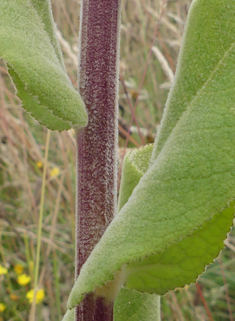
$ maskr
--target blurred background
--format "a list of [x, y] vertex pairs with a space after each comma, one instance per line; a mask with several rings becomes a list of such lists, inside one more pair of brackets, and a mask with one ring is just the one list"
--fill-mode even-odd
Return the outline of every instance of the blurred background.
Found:
[[[28, 320], [33, 293], [33, 288], [37, 241], [37, 232], [40, 204], [43, 165], [45, 156], [45, 143], [47, 130], [35, 121], [21, 108], [4, 65], [0, 60], [0, 321], [19, 320]], [[126, 150], [153, 142], [160, 122], [170, 86], [173, 80], [187, 14], [192, 0], [122, 0], [121, 49], [120, 61], [119, 134], [119, 171]], [[73, 130], [61, 133], [51, 132], [48, 167], [45, 194], [44, 216], [42, 229], [39, 283], [41, 288], [36, 297], [37, 320], [52, 321], [61, 319], [65, 312], [67, 299], [74, 281], [74, 239], [75, 177], [75, 139]], [[226, 247], [214, 264], [208, 267], [206, 271], [198, 280], [197, 285], [193, 284], [169, 293], [162, 298], [162, 320], [180, 321], [189, 320], [235, 320], [235, 234], [233, 228], [225, 243]], [[52, 0], [53, 11], [58, 30], [58, 35], [69, 76], [76, 88], [80, 0]]]

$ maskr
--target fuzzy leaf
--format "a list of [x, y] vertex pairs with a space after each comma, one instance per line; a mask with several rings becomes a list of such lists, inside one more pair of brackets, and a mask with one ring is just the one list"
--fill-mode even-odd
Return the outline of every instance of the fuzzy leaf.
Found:
[[55, 25], [53, 20], [53, 16], [52, 14], [50, 0], [45, 0], [41, 1], [37, 0], [30, 0], [30, 2], [36, 11], [38, 15], [38, 16], [43, 24], [46, 31], [54, 48], [55, 52], [62, 67], [63, 67], [65, 71], [66, 69], [64, 65], [63, 58], [59, 43], [56, 34]]
[[[117, 321], [124, 321], [122, 320], [135, 321], [145, 320], [152, 321], [156, 321], [158, 314], [160, 320], [160, 298], [157, 294], [142, 293], [128, 289], [123, 289], [122, 288], [115, 301], [114, 308], [114, 320]], [[118, 213], [128, 200], [137, 184], [148, 168], [153, 149], [153, 145], [148, 145], [146, 146], [132, 151], [125, 156], [122, 168], [122, 179], [120, 189], [118, 207]]]
[[[121, 290], [115, 301], [114, 312], [114, 321], [122, 321], [126, 319], [130, 321], [138, 321], [143, 319], [143, 315], [149, 321], [156, 321], [156, 314], [160, 309], [160, 299], [158, 295], [138, 292], [127, 289], [121, 289]], [[123, 177], [120, 188], [118, 208], [118, 213], [128, 200], [137, 184], [148, 168], [152, 153], [153, 145], [147, 145], [138, 149], [135, 149], [127, 154], [125, 156], [122, 168], [122, 177]], [[68, 312], [67, 312], [64, 318], [63, 321], [67, 320], [65, 317], [67, 316]]]
[[75, 309], [71, 309], [73, 310], [67, 310], [66, 313], [63, 318], [62, 321], [74, 321], [75, 319]]
[[35, 118], [43, 125], [53, 130], [57, 129], [61, 131], [73, 127], [79, 127], [86, 126], [87, 122], [87, 115], [84, 104], [79, 94], [73, 87], [68, 77], [64, 66], [60, 49], [55, 33], [51, 10], [49, 1], [29, 0], [0, 0], [0, 56], [7, 65], [9, 73], [16, 88], [17, 94], [22, 101], [23, 107]]
[[141, 320], [153, 321], [160, 320], [160, 298], [157, 294], [141, 293], [136, 291], [132, 291], [128, 289], [121, 289], [121, 290], [115, 301], [114, 308], [114, 321], [122, 321], [126, 320], [131, 321], [143, 321]]
[[[232, 224], [235, 208], [235, 130], [235, 32], [235, 3], [228, 0], [194, 0], [191, 6], [177, 69], [176, 78], [172, 88], [164, 115], [161, 129], [156, 140], [151, 165], [139, 182], [129, 199], [112, 222], [84, 265], [69, 298], [68, 307], [72, 308], [82, 300], [85, 294], [93, 291], [110, 299], [112, 288], [114, 293], [121, 284], [128, 288], [151, 293], [163, 294], [170, 290], [195, 281], [198, 275], [203, 272], [205, 266], [213, 261], [223, 247], [223, 241]], [[187, 66], [182, 65], [187, 62]]]
[[122, 168], [122, 179], [119, 194], [118, 213], [120, 210], [128, 200], [131, 195], [133, 190], [137, 185], [140, 179], [144, 174], [147, 171], [152, 153], [153, 149], [153, 145], [148, 145], [143, 148], [137, 149], [128, 153], [125, 157]]

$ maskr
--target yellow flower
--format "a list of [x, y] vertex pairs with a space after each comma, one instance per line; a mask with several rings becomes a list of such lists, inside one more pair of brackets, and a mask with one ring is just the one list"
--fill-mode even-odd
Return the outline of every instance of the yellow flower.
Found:
[[52, 177], [56, 176], [60, 173], [60, 169], [57, 167], [55, 167], [51, 170], [50, 175]]
[[19, 275], [17, 278], [17, 283], [21, 285], [26, 285], [31, 281], [31, 277], [25, 274], [21, 274], [23, 275]]
[[16, 264], [14, 267], [14, 269], [15, 273], [19, 275], [22, 274], [23, 270], [23, 266], [19, 264]]
[[8, 270], [2, 266], [0, 264], [0, 275], [4, 275], [8, 273]]
[[39, 162], [36, 162], [36, 165], [39, 169], [43, 167], [43, 163], [41, 161], [37, 161]]
[[[45, 293], [43, 289], [41, 289], [37, 291], [36, 296], [36, 303], [40, 303], [44, 298], [45, 297]], [[34, 289], [33, 289], [29, 291], [28, 291], [26, 295], [26, 297], [29, 301], [29, 303], [32, 303], [33, 301], [34, 293]]]
[[4, 303], [0, 303], [0, 312], [4, 312], [5, 311], [7, 307]]

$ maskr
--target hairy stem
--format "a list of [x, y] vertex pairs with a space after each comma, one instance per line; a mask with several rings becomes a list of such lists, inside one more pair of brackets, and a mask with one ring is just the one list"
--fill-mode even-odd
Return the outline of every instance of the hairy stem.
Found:
[[[118, 80], [119, 42], [120, 8], [120, 0], [82, 0], [79, 44], [79, 61], [78, 88], [87, 108], [89, 119], [88, 127], [77, 132], [77, 219], [76, 226], [77, 230], [76, 237], [76, 278], [82, 266], [110, 223], [116, 211], [116, 200], [117, 172], [116, 168], [117, 140]], [[83, 321], [89, 320], [100, 321], [111, 321], [113, 306], [101, 298], [88, 295], [76, 310], [76, 320]]]

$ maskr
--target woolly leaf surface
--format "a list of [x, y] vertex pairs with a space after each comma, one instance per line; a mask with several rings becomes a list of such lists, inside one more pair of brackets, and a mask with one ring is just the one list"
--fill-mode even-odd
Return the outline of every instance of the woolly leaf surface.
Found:
[[63, 321], [75, 321], [75, 309], [71, 309], [73, 310], [67, 310], [62, 320]]
[[[114, 309], [114, 321], [121, 321], [125, 320], [134, 321], [138, 321], [142, 320], [155, 321], [157, 315], [160, 315], [160, 298], [157, 294], [142, 293], [128, 289], [122, 289], [115, 300]], [[149, 164], [153, 148], [153, 145], [147, 145], [147, 146], [137, 149], [128, 153], [125, 157], [122, 168], [122, 178], [119, 195], [118, 208], [118, 213], [131, 196], [133, 190], [138, 183], [140, 179], [148, 169]]]
[[[24, 108], [43, 125], [51, 129], [63, 130], [68, 128], [86, 126], [87, 122], [87, 113], [83, 102], [79, 94], [73, 87], [68, 77], [63, 64], [62, 57], [55, 34], [49, 2], [36, 0], [31, 1], [27, 0], [14, 0], [10, 1], [2, 0], [0, 3], [0, 57], [4, 60], [8, 67], [9, 73], [21, 99]], [[44, 112], [47, 107], [48, 111]]]
[[143, 148], [137, 149], [128, 153], [125, 157], [122, 168], [122, 177], [120, 189], [119, 193], [118, 212], [128, 200], [133, 190], [138, 183], [140, 179], [146, 171], [149, 165], [150, 160], [152, 153], [153, 145], [148, 145]]
[[38, 15], [38, 16], [43, 24], [46, 31], [54, 48], [56, 54], [59, 60], [62, 67], [66, 70], [64, 64], [62, 55], [58, 39], [56, 35], [56, 31], [51, 8], [50, 0], [38, 1], [40, 0], [30, 0], [31, 3], [36, 11]]
[[[160, 299], [158, 295], [154, 295], [146, 293], [142, 293], [135, 291], [127, 289], [122, 289], [115, 300], [114, 311], [114, 317], [115, 321], [122, 321], [127, 319], [131, 321], [138, 321], [143, 319], [147, 319], [149, 321], [156, 321], [156, 314], [159, 313], [160, 305]], [[119, 196], [118, 209], [120, 210], [128, 200], [131, 195], [133, 190], [138, 183], [140, 179], [144, 174], [148, 168], [153, 148], [153, 145], [148, 145], [139, 149], [135, 149], [127, 154], [126, 155], [123, 163], [122, 170], [122, 177], [123, 177], [120, 188]], [[63, 319], [64, 321], [68, 319]]]
[[115, 301], [114, 306], [114, 321], [122, 321], [126, 320], [131, 321], [143, 321], [141, 320], [155, 321], [157, 320], [157, 316], [160, 315], [160, 298], [157, 294], [141, 293], [136, 291], [132, 291], [127, 289], [121, 289], [121, 290]]
[[[183, 47], [181, 51], [177, 69], [177, 76], [170, 96], [160, 132], [158, 133], [150, 166], [133, 191], [127, 203], [123, 206], [110, 225], [84, 265], [69, 298], [68, 307], [72, 308], [80, 302], [86, 293], [94, 291], [105, 296], [107, 287], [117, 287], [118, 282], [129, 288], [151, 293], [163, 294], [168, 291], [194, 281], [207, 265], [211, 263], [223, 247], [223, 241], [232, 224], [234, 214], [235, 182], [235, 70], [235, 3], [228, 0], [194, 0], [191, 6], [185, 32]], [[188, 73], [187, 68], [181, 65], [186, 61], [184, 57], [188, 57], [189, 70], [199, 69], [200, 73]], [[195, 59], [194, 52], [203, 53], [200, 59]], [[180, 100], [183, 106], [178, 110]], [[187, 83], [183, 90], [180, 85]], [[179, 103], [170, 103], [172, 99]], [[191, 91], [191, 98], [187, 99]]]

